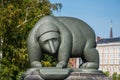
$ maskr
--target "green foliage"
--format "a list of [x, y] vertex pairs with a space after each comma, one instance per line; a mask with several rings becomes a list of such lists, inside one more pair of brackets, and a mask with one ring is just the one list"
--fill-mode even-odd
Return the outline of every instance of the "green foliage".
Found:
[[[4, 41], [0, 44], [0, 50], [2, 50], [3, 56], [2, 60], [0, 62], [1, 66], [0, 67], [0, 80], [19, 80], [20, 74], [25, 71], [28, 67], [30, 67], [28, 59], [26, 44], [26, 39], [29, 33], [29, 32], [36, 22], [37, 21], [42, 17], [46, 15], [48, 15], [52, 14], [52, 10], [56, 10], [58, 9], [56, 5], [49, 2], [49, 0], [1, 0], [0, 3], [1, 3], [0, 6], [0, 40]], [[51, 66], [55, 64], [56, 63], [51, 64], [52, 61], [49, 61], [49, 56], [48, 56], [44, 58], [47, 58], [48, 58], [49, 66]], [[43, 62], [47, 60], [43, 59], [45, 60]], [[46, 65], [47, 64], [43, 65], [46, 66]]]
[[114, 72], [111, 76], [108, 70], [107, 72], [104, 72], [105, 75], [109, 77], [113, 80], [120, 80], [120, 74], [119, 74], [116, 72]]
[[57, 62], [57, 60], [52, 56], [45, 54], [43, 54], [43, 58], [41, 62], [42, 62], [43, 66], [44, 67], [48, 67], [55, 66]]
[[112, 75], [112, 80], [120, 80], [120, 74], [117, 74], [115, 71]]
[[117, 75], [117, 80], [120, 80], [120, 74]]
[[108, 76], [110, 75], [109, 71], [104, 72], [105, 75]]

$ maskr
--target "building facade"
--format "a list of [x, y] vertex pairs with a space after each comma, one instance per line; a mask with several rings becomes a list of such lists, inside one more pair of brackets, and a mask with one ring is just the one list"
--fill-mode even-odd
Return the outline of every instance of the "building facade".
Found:
[[81, 58], [70, 58], [68, 63], [68, 67], [73, 68], [79, 68], [79, 66], [82, 62]]
[[[105, 71], [109, 71], [111, 75], [112, 74], [115, 72], [118, 72], [116, 73], [120, 74], [120, 37], [116, 37], [118, 38], [110, 38], [100, 39], [97, 41], [97, 45], [96, 49], [98, 50], [100, 59], [100, 65], [99, 70], [101, 70], [105, 72]], [[81, 58], [71, 58], [69, 61], [69, 62], [68, 66], [74, 68], [78, 68], [81, 63], [82, 63]]]
[[97, 41], [97, 45], [96, 49], [98, 50], [100, 58], [100, 68], [99, 69], [103, 71], [109, 71], [111, 75], [112, 74], [115, 72], [118, 72], [116, 73], [120, 74], [120, 37], [116, 37], [118, 38], [111, 38], [101, 39]]

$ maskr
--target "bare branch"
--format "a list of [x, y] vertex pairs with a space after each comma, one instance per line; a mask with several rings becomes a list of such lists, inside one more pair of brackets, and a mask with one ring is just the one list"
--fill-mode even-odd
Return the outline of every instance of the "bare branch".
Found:
[[24, 24], [28, 22], [29, 22], [29, 21], [34, 19], [45, 15], [46, 14], [41, 14], [33, 18], [31, 18], [27, 20], [27, 19], [23, 21], [25, 22], [23, 22], [16, 27], [18, 28]]
[[3, 0], [1, 1], [2, 7], [3, 8], [4, 8], [4, 4]]

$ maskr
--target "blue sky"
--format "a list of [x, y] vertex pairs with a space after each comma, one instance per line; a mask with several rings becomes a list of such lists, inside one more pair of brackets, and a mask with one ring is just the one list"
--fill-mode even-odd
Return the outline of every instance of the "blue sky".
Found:
[[109, 38], [110, 30], [110, 23], [112, 19], [113, 32], [113, 36], [116, 37], [120, 37], [120, 0], [50, 0], [52, 3], [61, 2], [63, 6], [61, 12], [61, 13], [54, 12], [55, 15], [58, 16], [69, 16], [78, 18], [84, 21], [90, 25], [92, 27], [96, 34], [96, 36], [100, 36], [104, 38]]

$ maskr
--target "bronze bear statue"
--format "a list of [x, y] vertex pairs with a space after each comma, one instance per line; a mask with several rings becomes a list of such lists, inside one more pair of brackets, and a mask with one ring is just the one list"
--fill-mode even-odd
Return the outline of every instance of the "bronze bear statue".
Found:
[[82, 20], [70, 17], [60, 17], [50, 16], [46, 16], [42, 18], [41, 18], [35, 25], [31, 31], [28, 37], [27, 42], [28, 52], [31, 65], [33, 67], [37, 68], [42, 67], [41, 62], [40, 62], [42, 54], [46, 52], [52, 55], [56, 55], [57, 53], [58, 62], [56, 66], [57, 67], [62, 68], [66, 68], [68, 63], [69, 58], [72, 57], [81, 57], [82, 61], [83, 59], [83, 63], [80, 67], [80, 68], [84, 69], [98, 69], [99, 67], [99, 55], [97, 50], [96, 49], [95, 33], [94, 32], [90, 26], [84, 22]]

